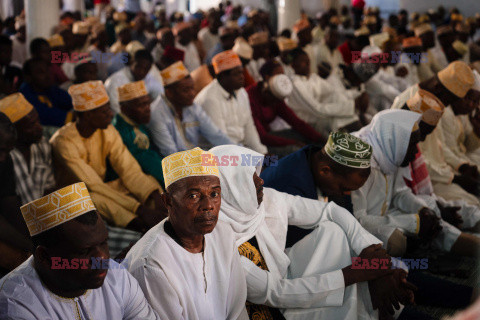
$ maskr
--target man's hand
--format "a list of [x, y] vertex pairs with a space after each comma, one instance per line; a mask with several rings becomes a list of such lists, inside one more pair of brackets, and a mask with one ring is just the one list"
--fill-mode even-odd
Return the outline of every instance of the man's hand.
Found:
[[434, 239], [442, 229], [440, 225], [440, 219], [436, 216], [435, 212], [428, 208], [424, 208], [419, 212], [420, 222], [420, 227], [418, 235], [420, 239], [424, 240], [424, 241], [428, 242]]
[[159, 212], [164, 218], [168, 216], [168, 210], [158, 190], [155, 190], [150, 196], [150, 197], [154, 202], [156, 212], [157, 211], [159, 211]]
[[440, 210], [442, 219], [447, 222], [458, 228], [460, 228], [463, 221], [462, 217], [460, 216], [458, 212], [461, 208], [462, 207], [454, 206], [455, 207], [444, 206], [439, 202], [437, 200], [437, 205]]
[[395, 75], [396, 73], [396, 76], [403, 78], [407, 76], [408, 74], [408, 69], [406, 67], [402, 66], [397, 69]]
[[375, 244], [364, 248], [357, 259], [353, 265], [346, 267], [342, 269], [346, 286], [359, 282], [368, 281], [382, 277], [393, 272], [391, 269], [392, 264], [391, 261], [391, 257], [387, 254], [385, 249], [383, 249], [381, 244]]
[[368, 282], [369, 289], [373, 308], [375, 309], [379, 309], [379, 313], [387, 313], [393, 315], [394, 313], [394, 307], [397, 311], [400, 307], [400, 304], [406, 305], [414, 303], [414, 292], [418, 289], [406, 280], [407, 273], [401, 269], [395, 269], [392, 274]]
[[355, 99], [355, 109], [359, 111], [360, 114], [364, 114], [367, 110], [369, 105], [369, 97], [367, 93], [365, 92], [362, 93], [362, 94]]
[[461, 175], [455, 175], [453, 180], [452, 182], [457, 184], [461, 187], [467, 192], [477, 196], [480, 196], [479, 184], [480, 184], [478, 180], [476, 180], [471, 177], [467, 175], [459, 174]]
[[382, 248], [382, 244], [373, 244], [363, 249], [359, 256], [360, 258], [365, 259], [371, 259], [375, 258], [380, 259], [389, 259], [389, 264], [388, 266], [390, 269], [391, 265], [391, 257], [387, 254], [386, 250]]
[[470, 177], [473, 179], [478, 179], [479, 177], [478, 167], [476, 165], [464, 164], [460, 166], [458, 170], [460, 174]]
[[143, 221], [147, 228], [147, 230], [154, 226], [164, 219], [166, 217], [159, 211], [150, 209], [143, 205], [140, 205], [137, 210], [136, 213], [138, 217], [139, 218]]

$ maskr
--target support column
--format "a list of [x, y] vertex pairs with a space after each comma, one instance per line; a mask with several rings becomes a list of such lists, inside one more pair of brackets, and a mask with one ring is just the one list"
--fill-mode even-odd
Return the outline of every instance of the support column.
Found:
[[300, 0], [278, 0], [278, 33], [287, 28], [291, 29], [294, 24], [300, 17]]
[[53, 28], [59, 24], [60, 11], [59, 2], [58, 0], [25, 0], [26, 25], [27, 43], [30, 43], [33, 39], [38, 37], [49, 38], [52, 34]]

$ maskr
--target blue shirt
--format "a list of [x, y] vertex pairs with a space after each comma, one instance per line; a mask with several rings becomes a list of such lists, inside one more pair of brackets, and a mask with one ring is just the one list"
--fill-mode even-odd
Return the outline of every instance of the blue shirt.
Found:
[[152, 140], [155, 145], [160, 151], [162, 155], [167, 156], [173, 153], [190, 149], [202, 143], [202, 138], [206, 139], [210, 144], [214, 146], [226, 144], [234, 144], [212, 121], [202, 108], [197, 104], [182, 109], [182, 117], [181, 124], [185, 133], [181, 132], [177, 123], [179, 120], [176, 113], [163, 96], [156, 99], [151, 106], [151, 119], [148, 127], [150, 130]]
[[62, 127], [66, 121], [67, 113], [73, 108], [71, 96], [64, 90], [56, 86], [52, 86], [43, 93], [40, 94], [34, 91], [31, 85], [24, 82], [21, 86], [19, 90], [34, 107], [39, 114], [40, 122], [43, 126], [47, 126]]

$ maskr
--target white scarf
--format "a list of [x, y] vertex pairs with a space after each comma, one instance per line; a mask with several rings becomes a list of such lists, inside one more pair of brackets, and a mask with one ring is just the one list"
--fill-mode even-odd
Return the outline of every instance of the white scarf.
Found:
[[[288, 257], [275, 241], [275, 237], [271, 233], [265, 221], [266, 212], [264, 202], [259, 206], [257, 200], [257, 196], [253, 178], [255, 171], [259, 176], [263, 162], [263, 155], [252, 150], [234, 145], [222, 145], [209, 150], [222, 161], [222, 157], [230, 157], [234, 156], [238, 157], [237, 166], [232, 166], [232, 161], [226, 166], [219, 166], [222, 199], [221, 210], [219, 219], [229, 224], [235, 233], [236, 245], [239, 246], [250, 239], [255, 236], [259, 246], [260, 251], [268, 267], [270, 272], [275, 273], [283, 278], [286, 274], [290, 261]], [[249, 159], [249, 161], [244, 161], [241, 159]], [[255, 156], [255, 164], [253, 161]]]
[[373, 150], [373, 157], [375, 161], [372, 161], [372, 167], [379, 167], [382, 172], [387, 175], [395, 173], [398, 168], [402, 163], [405, 157], [408, 147], [413, 127], [421, 116], [421, 114], [405, 110], [390, 109], [379, 112], [375, 115], [370, 124], [353, 134], [371, 145]]

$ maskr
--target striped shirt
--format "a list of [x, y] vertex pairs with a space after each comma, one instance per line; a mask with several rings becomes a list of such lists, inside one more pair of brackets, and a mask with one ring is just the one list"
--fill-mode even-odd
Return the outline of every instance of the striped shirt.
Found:
[[17, 149], [12, 150], [10, 154], [13, 161], [16, 187], [16, 193], [21, 199], [22, 205], [42, 197], [46, 191], [55, 187], [55, 179], [53, 171], [51, 150], [51, 146], [44, 136], [37, 144], [32, 144], [30, 147], [30, 163], [28, 164], [22, 153]]

